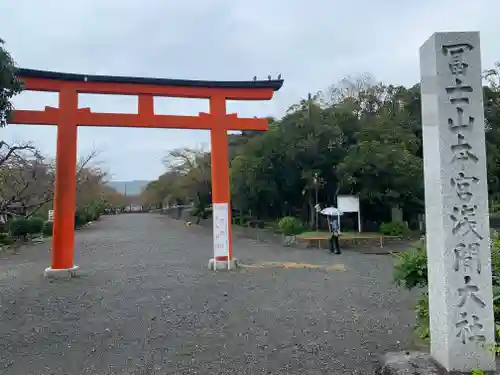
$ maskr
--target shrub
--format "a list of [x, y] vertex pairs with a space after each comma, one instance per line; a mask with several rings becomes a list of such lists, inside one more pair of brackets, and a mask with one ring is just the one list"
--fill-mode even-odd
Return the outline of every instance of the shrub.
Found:
[[427, 255], [424, 241], [420, 241], [417, 243], [412, 245], [412, 248], [408, 251], [400, 254], [394, 268], [394, 279], [397, 284], [403, 286], [408, 289], [412, 289], [416, 287], [423, 287], [427, 285]]
[[265, 227], [265, 221], [263, 220], [250, 220], [248, 223], [249, 226], [253, 228], [257, 228], [264, 229]]
[[13, 243], [13, 241], [12, 237], [10, 237], [8, 233], [0, 233], [0, 245], [9, 245]]
[[421, 297], [417, 301], [415, 306], [416, 320], [415, 331], [420, 338], [426, 341], [430, 339], [430, 334], [429, 311], [429, 304], [428, 293], [423, 293]]
[[301, 221], [297, 218], [289, 216], [287, 216], [279, 220], [278, 224], [278, 228], [279, 228], [281, 233], [286, 236], [294, 236], [299, 234], [303, 232], [304, 231], [304, 227]]
[[87, 212], [83, 211], [77, 211], [75, 214], [75, 228], [81, 227], [82, 226], [89, 222], [91, 220], [90, 216]]
[[244, 215], [240, 216], [235, 216], [234, 219], [234, 224], [243, 226], [247, 224], [248, 222], [252, 220], [252, 217], [247, 215]]
[[87, 212], [86, 216], [87, 220], [87, 222], [94, 221], [98, 220], [99, 216], [99, 214], [95, 211], [89, 211], [91, 212]]
[[39, 234], [42, 232], [44, 224], [44, 220], [42, 218], [38, 217], [34, 217], [27, 219], [29, 230], [29, 234]]
[[48, 237], [53, 235], [53, 223], [49, 221], [47, 221], [43, 224], [43, 228], [42, 231], [43, 235]]
[[13, 220], [9, 222], [9, 232], [11, 236], [19, 238], [22, 237], [26, 237], [30, 232], [30, 225], [28, 220], [24, 218], [19, 218]]
[[402, 236], [408, 233], [410, 231], [409, 230], [406, 224], [402, 222], [388, 222], [386, 223], [382, 223], [380, 227], [380, 232], [385, 235], [392, 236]]
[[43, 213], [39, 211], [29, 216], [32, 218], [39, 218], [45, 221], [48, 219], [48, 213]]
[[490, 214], [496, 214], [500, 213], [500, 201], [498, 200], [492, 200], [494, 201], [490, 201], [489, 208]]
[[[398, 285], [402, 285], [408, 289], [412, 289], [416, 287], [427, 287], [428, 283], [427, 270], [427, 255], [424, 241], [419, 241], [419, 243], [413, 246], [409, 251], [398, 256], [398, 260], [395, 265], [394, 272], [394, 280]], [[493, 301], [494, 319], [496, 323], [500, 322], [500, 238], [498, 232], [493, 232], [491, 239], [491, 260], [493, 280]], [[427, 340], [429, 339], [429, 314], [428, 293], [424, 292], [418, 300], [415, 309], [417, 317], [417, 321], [415, 329], [420, 338]], [[498, 347], [494, 350], [498, 351]]]
[[493, 284], [495, 285], [500, 286], [500, 236], [498, 231], [492, 231], [491, 240], [491, 263], [493, 279]]

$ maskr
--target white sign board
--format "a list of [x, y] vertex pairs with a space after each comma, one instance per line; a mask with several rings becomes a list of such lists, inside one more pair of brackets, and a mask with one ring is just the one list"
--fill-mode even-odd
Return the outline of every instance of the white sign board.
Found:
[[342, 212], [346, 213], [355, 212], [359, 212], [359, 199], [357, 196], [345, 195], [339, 195], [337, 198], [337, 208]]
[[229, 257], [229, 225], [228, 221], [229, 217], [228, 212], [228, 203], [213, 203], [213, 233], [214, 259], [217, 259], [219, 257]]
[[337, 208], [343, 213], [350, 213], [354, 212], [358, 213], [358, 230], [361, 234], [362, 229], [361, 226], [361, 217], [360, 210], [359, 197], [351, 195], [338, 195], [337, 198]]
[[48, 210], [48, 220], [49, 222], [53, 222], [54, 220], [54, 210]]

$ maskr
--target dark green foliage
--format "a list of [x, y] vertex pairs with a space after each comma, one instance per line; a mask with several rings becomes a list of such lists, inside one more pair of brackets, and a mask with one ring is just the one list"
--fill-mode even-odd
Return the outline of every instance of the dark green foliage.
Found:
[[490, 202], [490, 208], [489, 206], [490, 215], [492, 214], [496, 214], [500, 213], [500, 201], [497, 199]]
[[[402, 208], [404, 221], [408, 222], [411, 229], [418, 229], [418, 215], [424, 212], [421, 111], [420, 85], [405, 87], [378, 82], [367, 75], [354, 79], [345, 79], [326, 92], [308, 96], [289, 108], [281, 120], [269, 119], [269, 130], [265, 132], [244, 132], [240, 135], [229, 134], [229, 143], [232, 209], [240, 216], [250, 216], [252, 220], [274, 221], [285, 216], [296, 216], [310, 228], [316, 228], [315, 196], [323, 207], [334, 205], [339, 194], [354, 194], [359, 196], [362, 215], [362, 227], [370, 231], [391, 220], [391, 207]], [[176, 163], [169, 163], [169, 171], [149, 186], [149, 202], [167, 202], [183, 204], [196, 203], [198, 193], [206, 202], [210, 202], [210, 154], [183, 150], [171, 153], [169, 160], [174, 156]], [[500, 99], [500, 64], [488, 73], [487, 85], [484, 89], [486, 122], [489, 129], [486, 133], [488, 184], [491, 199], [495, 201], [494, 210], [500, 210]], [[401, 235], [404, 228], [394, 226], [384, 231], [388, 235]], [[245, 224], [249, 220], [237, 218], [235, 224]], [[326, 220], [320, 220], [320, 229], [326, 229]]]
[[491, 251], [491, 263], [493, 279], [493, 286], [500, 286], [500, 241], [499, 232], [493, 230], [491, 237], [492, 244]]
[[17, 238], [22, 238], [20, 237], [26, 238], [29, 233], [30, 235], [31, 231], [30, 224], [28, 220], [24, 218], [16, 218], [18, 219], [14, 219], [9, 222], [9, 231], [10, 235]]
[[14, 242], [12, 237], [7, 233], [0, 233], [0, 245], [2, 245], [4, 246], [12, 244]]
[[30, 218], [39, 218], [43, 220], [44, 221], [46, 221], [48, 218], [47, 214], [41, 213], [42, 212], [37, 212], [35, 213], [31, 215], [30, 214]]
[[106, 210], [106, 206], [104, 202], [99, 201], [95, 201], [88, 204], [87, 205], [76, 210], [75, 215], [75, 228], [78, 228], [90, 222], [99, 220], [101, 216]]
[[15, 63], [11, 56], [3, 47], [4, 42], [0, 37], [0, 127], [6, 126], [13, 108], [11, 101], [10, 101], [13, 96], [21, 92], [22, 88], [22, 84], [19, 79], [15, 76], [16, 68]]
[[242, 215], [244, 216], [235, 216], [233, 219], [234, 224], [244, 226], [252, 220], [252, 217], [247, 215]]
[[28, 235], [32, 235], [35, 236], [41, 234], [43, 229], [44, 224], [44, 220], [38, 217], [33, 217], [31, 218], [18, 218], [11, 220], [8, 224], [9, 234], [14, 237], [27, 239]]
[[304, 226], [301, 221], [297, 218], [288, 216], [290, 217], [284, 217], [278, 221], [278, 227], [281, 233], [286, 236], [294, 236], [304, 232]]
[[421, 297], [417, 301], [415, 307], [416, 317], [417, 319], [415, 329], [416, 332], [419, 337], [424, 340], [429, 340], [430, 336], [429, 315], [429, 304], [428, 293], [423, 293]]
[[89, 215], [90, 220], [88, 221], [95, 221], [99, 220], [101, 215], [100, 211], [97, 211], [97, 210], [89, 214]]
[[89, 204], [86, 208], [85, 206], [85, 210], [89, 216], [89, 221], [95, 221], [99, 220], [101, 215], [104, 213], [105, 209], [105, 203], [101, 201], [96, 201]]
[[78, 210], [75, 213], [75, 228], [78, 228], [86, 224], [90, 221], [90, 217], [88, 213], [86, 211], [80, 210], [82, 211]]
[[[416, 287], [422, 288], [426, 288], [428, 284], [427, 269], [427, 256], [424, 242], [420, 241], [417, 245], [415, 245], [407, 252], [401, 254], [395, 266], [394, 273], [394, 278], [396, 283], [403, 286], [408, 289], [412, 289]], [[492, 261], [493, 289], [494, 294], [493, 305], [495, 322], [500, 322], [500, 241], [498, 233], [494, 232], [492, 236], [491, 257]], [[417, 302], [415, 309], [417, 317], [416, 331], [420, 338], [427, 340], [429, 339], [429, 314], [428, 295], [425, 291]]]
[[42, 218], [38, 217], [32, 217], [28, 219], [27, 219], [29, 230], [29, 234], [34, 234], [32, 235], [40, 234], [42, 233], [43, 225], [44, 225], [44, 221]]
[[43, 225], [43, 227], [42, 232], [44, 236], [49, 237], [53, 235], [53, 223], [49, 221], [46, 221]]
[[[265, 221], [261, 220], [251, 220], [249, 221], [248, 221], [247, 225], [254, 228], [258, 228], [262, 229], [265, 228]], [[303, 231], [303, 225], [301, 224], [300, 223], [301, 227], [301, 231]]]
[[404, 222], [385, 222], [387, 223], [382, 223], [380, 226], [380, 233], [390, 236], [401, 236], [405, 235], [409, 233], [409, 230], [407, 226]]
[[422, 160], [420, 156], [419, 121], [420, 111], [412, 111], [420, 88], [409, 89], [368, 82], [350, 82], [346, 80], [340, 86], [345, 84], [359, 87], [359, 91], [350, 96], [343, 86], [334, 88], [337, 95], [326, 104], [316, 95], [291, 107], [281, 120], [271, 122], [269, 131], [260, 135], [234, 137], [233, 144], [237, 144], [231, 164], [232, 200], [237, 209], [258, 219], [272, 219], [285, 216], [296, 216], [313, 229], [316, 215], [314, 207], [317, 193], [319, 202], [328, 205], [334, 204], [336, 194], [355, 194], [360, 196], [364, 219], [379, 221], [390, 218], [390, 207], [397, 205], [408, 211], [421, 212], [423, 195]]
[[408, 289], [412, 289], [416, 287], [423, 287], [427, 285], [427, 257], [425, 245], [423, 241], [420, 241], [419, 243], [413, 246], [409, 251], [401, 253], [394, 269], [394, 279], [397, 284], [403, 286]]

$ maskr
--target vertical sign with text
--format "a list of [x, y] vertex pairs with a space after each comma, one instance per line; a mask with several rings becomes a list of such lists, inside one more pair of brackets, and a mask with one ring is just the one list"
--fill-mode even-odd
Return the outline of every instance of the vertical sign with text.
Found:
[[229, 257], [229, 232], [228, 217], [229, 219], [228, 210], [228, 203], [213, 203], [213, 233], [214, 241], [213, 239], [214, 249], [214, 258], [216, 259], [220, 257]]
[[478, 32], [435, 33], [421, 48], [423, 138], [427, 240], [431, 355], [449, 371], [469, 372], [476, 367], [488, 372], [495, 367], [494, 356], [489, 348], [494, 342], [494, 322], [493, 317], [488, 204], [484, 116], [479, 38]]

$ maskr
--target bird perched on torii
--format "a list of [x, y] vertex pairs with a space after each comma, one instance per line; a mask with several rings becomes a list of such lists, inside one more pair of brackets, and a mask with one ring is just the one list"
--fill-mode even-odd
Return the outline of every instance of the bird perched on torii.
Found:
[[[282, 78], [282, 74], [280, 73], [279, 75], [278, 73], [277, 80], [281, 80]], [[272, 76], [270, 75], [268, 75], [268, 80], [270, 81], [272, 80]], [[257, 76], [254, 76], [253, 79], [254, 82], [258, 81], [257, 80]]]

